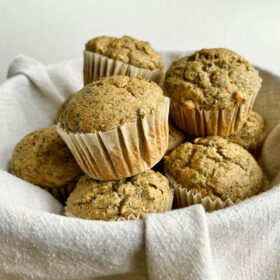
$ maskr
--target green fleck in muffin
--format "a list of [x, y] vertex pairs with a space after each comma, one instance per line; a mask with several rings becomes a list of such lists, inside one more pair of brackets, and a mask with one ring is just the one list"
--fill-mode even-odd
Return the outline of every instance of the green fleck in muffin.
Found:
[[64, 195], [68, 194], [67, 190], [73, 188], [75, 182], [82, 173], [82, 171], [67, 146], [57, 132], [55, 126], [47, 128], [39, 129], [25, 136], [15, 147], [10, 165], [10, 169], [11, 173], [31, 183], [46, 189], [53, 193], [57, 198], [61, 200], [65, 199]]
[[226, 137], [240, 129], [248, 117], [254, 102], [256, 96], [261, 86], [261, 79], [255, 69], [246, 59], [232, 51], [227, 49], [218, 48], [216, 49], [203, 49], [190, 56], [184, 57], [172, 63], [167, 72], [164, 85], [166, 95], [171, 98], [171, 115], [178, 127], [186, 132], [195, 136], [220, 135]]
[[68, 198], [66, 205], [66, 213], [70, 216], [74, 216], [85, 219], [104, 220], [133, 219], [140, 217], [140, 215], [150, 212], [162, 212], [169, 209], [171, 199], [168, 180], [162, 175], [160, 173], [150, 170], [136, 176], [122, 180], [116, 181], [97, 181], [85, 175], [80, 178], [75, 189]]

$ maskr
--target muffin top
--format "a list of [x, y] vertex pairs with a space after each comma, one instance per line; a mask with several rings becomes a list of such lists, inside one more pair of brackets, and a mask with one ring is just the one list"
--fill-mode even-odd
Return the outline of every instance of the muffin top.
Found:
[[44, 187], [57, 187], [64, 186], [69, 183], [76, 180], [82, 173], [81, 169], [76, 162], [70, 151], [62, 139], [57, 132], [55, 127], [54, 126], [47, 128], [39, 129], [25, 136], [15, 147], [10, 165], [10, 171], [15, 175], [33, 184]]
[[74, 95], [67, 104], [60, 117], [60, 122], [63, 128], [71, 132], [76, 132], [87, 133], [99, 131], [107, 131], [131, 121], [135, 121], [139, 117], [143, 117], [156, 111], [163, 104], [164, 100], [162, 89], [155, 83], [143, 79], [139, 77], [130, 78], [126, 76], [111, 76], [101, 79], [100, 81], [89, 84], [79, 92]]
[[248, 118], [241, 129], [239, 130], [234, 134], [228, 137], [228, 140], [235, 143], [240, 145], [246, 149], [249, 149], [251, 145], [256, 146], [260, 144], [263, 140], [265, 136], [265, 122], [262, 116], [255, 112], [251, 112], [250, 116]]
[[172, 63], [166, 74], [164, 87], [167, 95], [188, 108], [205, 109], [220, 109], [229, 108], [242, 105], [253, 95], [260, 89], [261, 83], [261, 79], [252, 65], [245, 59], [241, 56], [230, 50], [222, 48], [214, 49], [203, 49], [194, 53], [193, 55], [184, 57]]
[[124, 63], [133, 65], [137, 67], [152, 70], [163, 70], [163, 61], [161, 56], [151, 47], [150, 43], [144, 41], [140, 41], [133, 38], [129, 36], [124, 36], [120, 38], [111, 37], [107, 36], [100, 36], [92, 39], [86, 43], [85, 50], [97, 53]]
[[185, 134], [176, 127], [173, 123], [174, 122], [169, 121], [169, 133], [168, 146], [167, 153], [173, 150], [177, 147], [184, 142], [185, 142], [186, 138]]
[[116, 181], [97, 181], [85, 175], [80, 178], [75, 189], [70, 195], [66, 204], [66, 212], [70, 215], [85, 219], [106, 220], [118, 219], [122, 217], [127, 219], [130, 215], [137, 217], [138, 214], [145, 213], [150, 210], [151, 211], [158, 208], [165, 201], [169, 198], [169, 184], [167, 178], [155, 171], [150, 170], [136, 176], [122, 180]]
[[239, 145], [232, 143], [221, 137], [217, 136], [202, 138], [196, 138], [193, 143], [187, 142], [181, 145], [167, 156], [165, 156], [164, 161], [166, 172], [176, 179], [177, 182], [188, 189], [200, 193], [202, 197], [209, 196], [213, 199], [218, 197], [225, 201], [230, 198], [233, 202], [247, 198], [258, 193], [262, 190], [263, 184], [265, 179], [261, 169], [251, 154]]

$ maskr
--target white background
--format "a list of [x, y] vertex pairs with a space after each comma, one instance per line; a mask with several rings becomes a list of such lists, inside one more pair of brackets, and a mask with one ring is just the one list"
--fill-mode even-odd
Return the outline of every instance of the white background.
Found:
[[280, 74], [280, 1], [266, 0], [240, 1], [214, 0], [208, 1], [158, 0], [41, 0], [0, 0], [0, 82], [5, 79], [9, 64], [17, 54], [24, 54], [37, 59], [46, 64], [81, 56], [85, 41], [99, 35], [109, 35], [120, 36], [124, 34], [128, 34], [140, 39], [149, 40], [156, 49], [166, 49], [191, 50], [207, 47], [228, 47], [240, 53], [256, 64]]

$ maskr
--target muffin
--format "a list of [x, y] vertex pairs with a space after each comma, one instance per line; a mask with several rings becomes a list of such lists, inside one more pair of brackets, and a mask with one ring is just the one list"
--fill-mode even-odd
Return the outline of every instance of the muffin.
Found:
[[253, 105], [257, 94], [261, 86], [261, 79], [252, 65], [244, 58], [230, 50], [221, 48], [215, 49], [203, 49], [190, 56], [184, 57], [172, 63], [167, 72], [164, 84], [165, 94], [171, 98], [171, 104], [170, 113], [177, 126], [182, 130], [191, 135], [196, 136], [203, 136], [218, 135], [223, 137], [227, 137], [240, 129], [250, 114]]
[[163, 60], [159, 53], [154, 50], [148, 42], [137, 40], [129, 36], [124, 36], [120, 38], [106, 36], [102, 36], [91, 39], [85, 44], [84, 59], [84, 85], [100, 79], [103, 77], [115, 75], [125, 75], [130, 77], [141, 76], [148, 80], [151, 80], [160, 83], [161, 79], [163, 76]]
[[114, 181], [97, 181], [85, 175], [80, 178], [75, 189], [70, 195], [66, 204], [66, 215], [78, 217], [83, 219], [106, 220], [124, 220], [140, 218], [144, 214], [151, 212], [163, 212], [171, 209], [172, 199], [172, 195], [169, 188], [169, 183], [166, 177], [159, 173], [150, 170], [136, 176], [122, 180]]
[[132, 176], [143, 172], [153, 167], [164, 155], [168, 146], [168, 125], [169, 99], [163, 96], [161, 88], [156, 84], [139, 77], [130, 78], [126, 76], [112, 76], [104, 78], [97, 82], [89, 84], [78, 93], [71, 98], [60, 117], [60, 122], [58, 125], [58, 131], [72, 152], [80, 166], [87, 175], [98, 180], [116, 180]]
[[265, 122], [262, 116], [256, 112], [252, 112], [248, 118], [245, 122], [242, 128], [234, 134], [228, 137], [228, 140], [234, 143], [238, 144], [247, 150], [256, 157], [258, 156], [260, 149], [261, 146], [265, 137]]
[[217, 136], [202, 138], [196, 138], [193, 143], [187, 142], [181, 145], [176, 149], [164, 158], [165, 170], [171, 184], [174, 188], [178, 204], [182, 207], [198, 203], [202, 203], [206, 210], [213, 210], [226, 207], [257, 194], [263, 190], [266, 179], [261, 169], [251, 154], [242, 147], [236, 144], [232, 143], [221, 137]]
[[82, 175], [82, 171], [67, 146], [57, 132], [55, 126], [47, 128], [39, 129], [25, 136], [15, 147], [10, 165], [10, 172], [26, 181], [39, 186], [49, 191], [58, 199], [63, 203], [75, 185], [76, 182], [80, 175]]
[[187, 138], [185, 134], [183, 132], [176, 128], [177, 127], [173, 124], [174, 123], [169, 121], [169, 133], [168, 148], [166, 153], [168, 153], [170, 152], [176, 148], [181, 144], [185, 142]]

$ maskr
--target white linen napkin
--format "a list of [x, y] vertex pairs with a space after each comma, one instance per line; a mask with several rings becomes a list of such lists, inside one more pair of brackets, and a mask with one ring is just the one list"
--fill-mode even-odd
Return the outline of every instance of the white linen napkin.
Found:
[[[15, 144], [26, 134], [38, 128], [49, 126], [55, 119], [58, 108], [68, 96], [82, 88], [82, 61], [79, 59], [48, 66], [44, 66], [36, 60], [23, 56], [18, 56], [12, 63], [8, 73], [9, 79], [0, 86], [0, 124], [1, 130], [0, 153], [0, 207], [0, 279], [148, 279], [157, 280], [162, 279], [189, 280], [206, 279], [253, 279], [260, 280], [280, 278], [279, 266], [280, 262], [280, 147], [280, 79], [266, 71], [261, 71], [264, 82], [255, 107], [266, 119], [268, 136], [262, 150], [261, 162], [272, 181], [273, 189], [229, 208], [211, 213], [207, 213], [198, 205], [161, 214], [149, 214], [144, 221], [112, 222], [92, 221], [63, 217], [62, 206], [47, 192], [7, 173], [9, 161]], [[164, 56], [167, 63], [183, 54], [179, 52], [164, 52]]]

